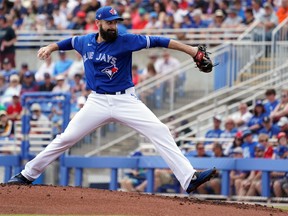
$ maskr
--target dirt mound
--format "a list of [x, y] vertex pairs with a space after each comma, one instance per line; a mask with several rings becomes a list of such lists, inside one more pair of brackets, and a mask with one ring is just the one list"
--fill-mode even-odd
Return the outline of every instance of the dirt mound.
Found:
[[194, 199], [174, 197], [150, 195], [144, 194], [120, 192], [87, 188], [50, 186], [22, 186], [1, 184], [0, 189], [0, 214], [38, 214], [59, 215], [63, 214], [76, 215], [157, 215], [174, 216], [187, 215], [216, 216], [231, 215], [235, 216], [237, 215], [256, 216], [287, 215], [287, 213], [279, 209], [270, 208], [258, 205], [238, 204], [229, 204], [224, 202], [202, 201]]

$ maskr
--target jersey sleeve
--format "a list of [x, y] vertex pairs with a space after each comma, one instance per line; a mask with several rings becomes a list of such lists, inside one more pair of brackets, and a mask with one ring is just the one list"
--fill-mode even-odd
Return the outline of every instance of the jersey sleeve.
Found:
[[83, 44], [84, 38], [86, 36], [76, 36], [72, 37], [71, 43], [73, 48], [79, 53], [81, 54], [81, 53], [83, 46], [84, 42]]
[[167, 48], [170, 41], [170, 39], [168, 38], [157, 36], [138, 35], [136, 34], [126, 34], [124, 38], [125, 43], [126, 45], [125, 47], [130, 51], [137, 51], [146, 48], [146, 49], [156, 47], [163, 47]]

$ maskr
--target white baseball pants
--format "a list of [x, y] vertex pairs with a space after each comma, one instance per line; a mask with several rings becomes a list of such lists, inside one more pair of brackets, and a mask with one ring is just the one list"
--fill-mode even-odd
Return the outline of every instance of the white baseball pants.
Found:
[[161, 155], [173, 172], [183, 188], [186, 190], [195, 171], [194, 169], [188, 160], [181, 152], [177, 146], [167, 126], [160, 121], [146, 105], [145, 105], [136, 97], [134, 88], [130, 88], [126, 90], [126, 94], [116, 95], [111, 95], [99, 94], [92, 92], [89, 96], [84, 106], [72, 119], [63, 133], [59, 135], [41, 152], [32, 160], [27, 163], [24, 170], [21, 172], [23, 176], [30, 180], [34, 180], [39, 177], [46, 167], [60, 156], [63, 152], [71, 147], [85, 136], [93, 131], [100, 126], [112, 121], [116, 121], [121, 123], [134, 129], [149, 139], [155, 146], [160, 155]]

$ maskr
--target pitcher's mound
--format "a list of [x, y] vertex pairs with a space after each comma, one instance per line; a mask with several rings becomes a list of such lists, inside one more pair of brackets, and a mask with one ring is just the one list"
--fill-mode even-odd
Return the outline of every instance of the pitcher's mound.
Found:
[[275, 209], [261, 206], [260, 205], [230, 204], [222, 202], [203, 201], [186, 198], [160, 196], [134, 193], [120, 192], [87, 188], [51, 186], [22, 186], [1, 184], [0, 191], [0, 214], [37, 214], [58, 215], [62, 214], [71, 215], [131, 215], [180, 216], [184, 215], [219, 216], [232, 216], [243, 215], [247, 216], [251, 215], [256, 216], [287, 215], [287, 213], [279, 209]]

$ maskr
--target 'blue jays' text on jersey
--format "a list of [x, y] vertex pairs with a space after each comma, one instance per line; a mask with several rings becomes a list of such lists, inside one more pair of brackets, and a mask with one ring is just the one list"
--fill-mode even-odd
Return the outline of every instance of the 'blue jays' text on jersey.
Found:
[[81, 36], [76, 36], [72, 38], [72, 45], [74, 49], [82, 55], [87, 83], [87, 88], [100, 93], [121, 91], [133, 86], [131, 69], [132, 63], [132, 52], [145, 48], [158, 47], [168, 47], [170, 39], [156, 36], [147, 36], [132, 34], [119, 34], [116, 40], [112, 42], [103, 42], [99, 43], [96, 41], [98, 34], [93, 33]]

